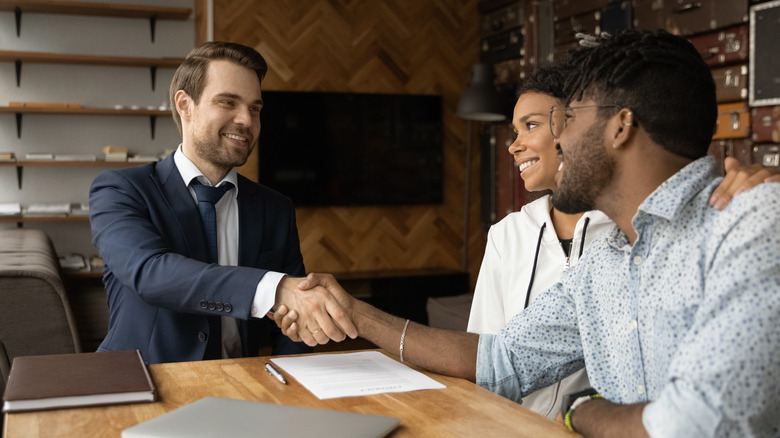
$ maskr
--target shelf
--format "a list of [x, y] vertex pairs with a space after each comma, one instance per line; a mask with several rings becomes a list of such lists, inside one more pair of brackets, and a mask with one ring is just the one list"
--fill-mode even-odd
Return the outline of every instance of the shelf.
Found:
[[156, 117], [161, 116], [171, 116], [170, 110], [126, 109], [96, 108], [90, 107], [68, 107], [64, 105], [37, 105], [35, 106], [0, 106], [0, 114], [7, 114], [12, 113], [16, 115], [17, 129], [17, 137], [21, 139], [22, 114], [54, 114], [77, 115], [100, 115], [123, 116], [150, 116], [151, 137], [154, 138], [155, 133]]
[[0, 166], [16, 166], [17, 174], [18, 189], [22, 189], [23, 167], [121, 167], [130, 167], [147, 163], [149, 161], [107, 161], [103, 160], [85, 161], [66, 161], [50, 159], [38, 160], [27, 160], [23, 159], [14, 161], [0, 161]]
[[148, 19], [150, 23], [151, 39], [154, 43], [155, 33], [155, 24], [158, 19], [183, 21], [188, 19], [192, 12], [191, 8], [160, 7], [156, 6], [114, 4], [67, 1], [37, 0], [0, 0], [0, 11], [12, 11], [15, 15], [17, 36], [20, 37], [22, 13], [45, 13], [69, 15], [77, 15]]
[[0, 166], [33, 167], [131, 167], [137, 165], [148, 163], [148, 161], [106, 161], [102, 160], [86, 161], [65, 161], [50, 159], [46, 159], [44, 160], [28, 160], [6, 161], [1, 161]]
[[23, 63], [85, 65], [136, 67], [150, 67], [152, 90], [155, 88], [157, 68], [177, 68], [184, 60], [180, 58], [151, 58], [107, 56], [37, 52], [22, 51], [0, 50], [0, 62], [15, 62], [17, 86], [20, 87], [21, 75], [21, 68]]
[[66, 107], [63, 105], [52, 105], [50, 106], [34, 106], [30, 107], [20, 106], [0, 106], [0, 114], [4, 113], [27, 114], [60, 114], [83, 115], [105, 115], [128, 116], [170, 116], [172, 112], [168, 110], [130, 109], [97, 108], [95, 107]]
[[29, 217], [21, 216], [4, 216], [0, 217], [0, 223], [16, 223], [20, 228], [23, 223], [40, 223], [63, 222], [88, 222], [90, 218], [86, 215], [81, 216], [52, 216], [48, 217], [44, 216]]

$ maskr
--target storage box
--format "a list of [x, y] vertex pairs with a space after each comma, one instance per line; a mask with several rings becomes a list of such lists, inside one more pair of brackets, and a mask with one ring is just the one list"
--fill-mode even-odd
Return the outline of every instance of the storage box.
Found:
[[713, 139], [740, 138], [745, 138], [750, 136], [751, 124], [751, 115], [746, 102], [738, 102], [734, 103], [718, 104], [718, 113], [716, 129]]
[[672, 33], [680, 35], [694, 35], [748, 22], [748, 0], [666, 0], [664, 4], [664, 10], [666, 17], [666, 30]]
[[554, 33], [552, 11], [552, 0], [527, 0], [524, 5], [524, 9], [525, 23], [523, 28], [524, 42], [521, 65], [522, 69], [521, 75], [530, 75], [539, 67], [551, 63], [553, 59]]
[[756, 144], [753, 148], [753, 160], [758, 163], [768, 167], [774, 167], [780, 169], [780, 144]]
[[780, 143], [780, 105], [769, 107], [757, 107], [752, 110], [752, 140], [758, 142], [767, 142]]
[[712, 69], [712, 74], [716, 87], [716, 98], [718, 103], [730, 102], [747, 100], [748, 94], [748, 69], [747, 64], [743, 64]]
[[748, 24], [706, 33], [690, 38], [691, 43], [694, 45], [708, 65], [713, 67], [738, 63], [747, 61], [749, 54], [749, 29]]

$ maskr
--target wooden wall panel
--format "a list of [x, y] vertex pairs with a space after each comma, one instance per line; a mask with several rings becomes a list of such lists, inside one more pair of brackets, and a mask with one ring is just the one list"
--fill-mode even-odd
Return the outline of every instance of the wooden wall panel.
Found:
[[[435, 267], [461, 268], [466, 121], [455, 117], [456, 102], [468, 83], [472, 65], [478, 60], [479, 20], [476, 0], [214, 0], [214, 39], [238, 42], [254, 47], [263, 54], [269, 65], [269, 72], [263, 84], [265, 90], [439, 94], [443, 95], [444, 147], [444, 201], [441, 205], [408, 207], [322, 208], [299, 208], [297, 212], [302, 251], [308, 271], [354, 271]], [[479, 154], [475, 137], [471, 181], [469, 270], [474, 283], [484, 249], [484, 237], [479, 224]], [[241, 172], [255, 179], [257, 174], [256, 159], [251, 159]]]

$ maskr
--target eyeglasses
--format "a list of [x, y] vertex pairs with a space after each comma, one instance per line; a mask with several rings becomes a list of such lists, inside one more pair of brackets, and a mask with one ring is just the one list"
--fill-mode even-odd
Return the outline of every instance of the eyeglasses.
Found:
[[551, 132], [554, 138], [558, 139], [567, 125], [568, 120], [574, 117], [572, 111], [587, 108], [607, 108], [611, 107], [621, 109], [624, 107], [614, 104], [606, 104], [604, 105], [588, 105], [584, 106], [560, 108], [553, 106], [550, 110], [550, 121], [549, 123]]

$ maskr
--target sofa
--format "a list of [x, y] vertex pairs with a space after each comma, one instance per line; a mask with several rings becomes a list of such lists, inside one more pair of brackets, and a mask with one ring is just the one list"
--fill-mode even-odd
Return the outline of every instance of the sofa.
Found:
[[82, 352], [81, 345], [72, 309], [62, 280], [58, 257], [51, 241], [43, 231], [31, 229], [16, 228], [0, 230], [0, 342], [4, 347], [8, 363], [12, 363], [14, 357], [30, 355], [73, 353]]

